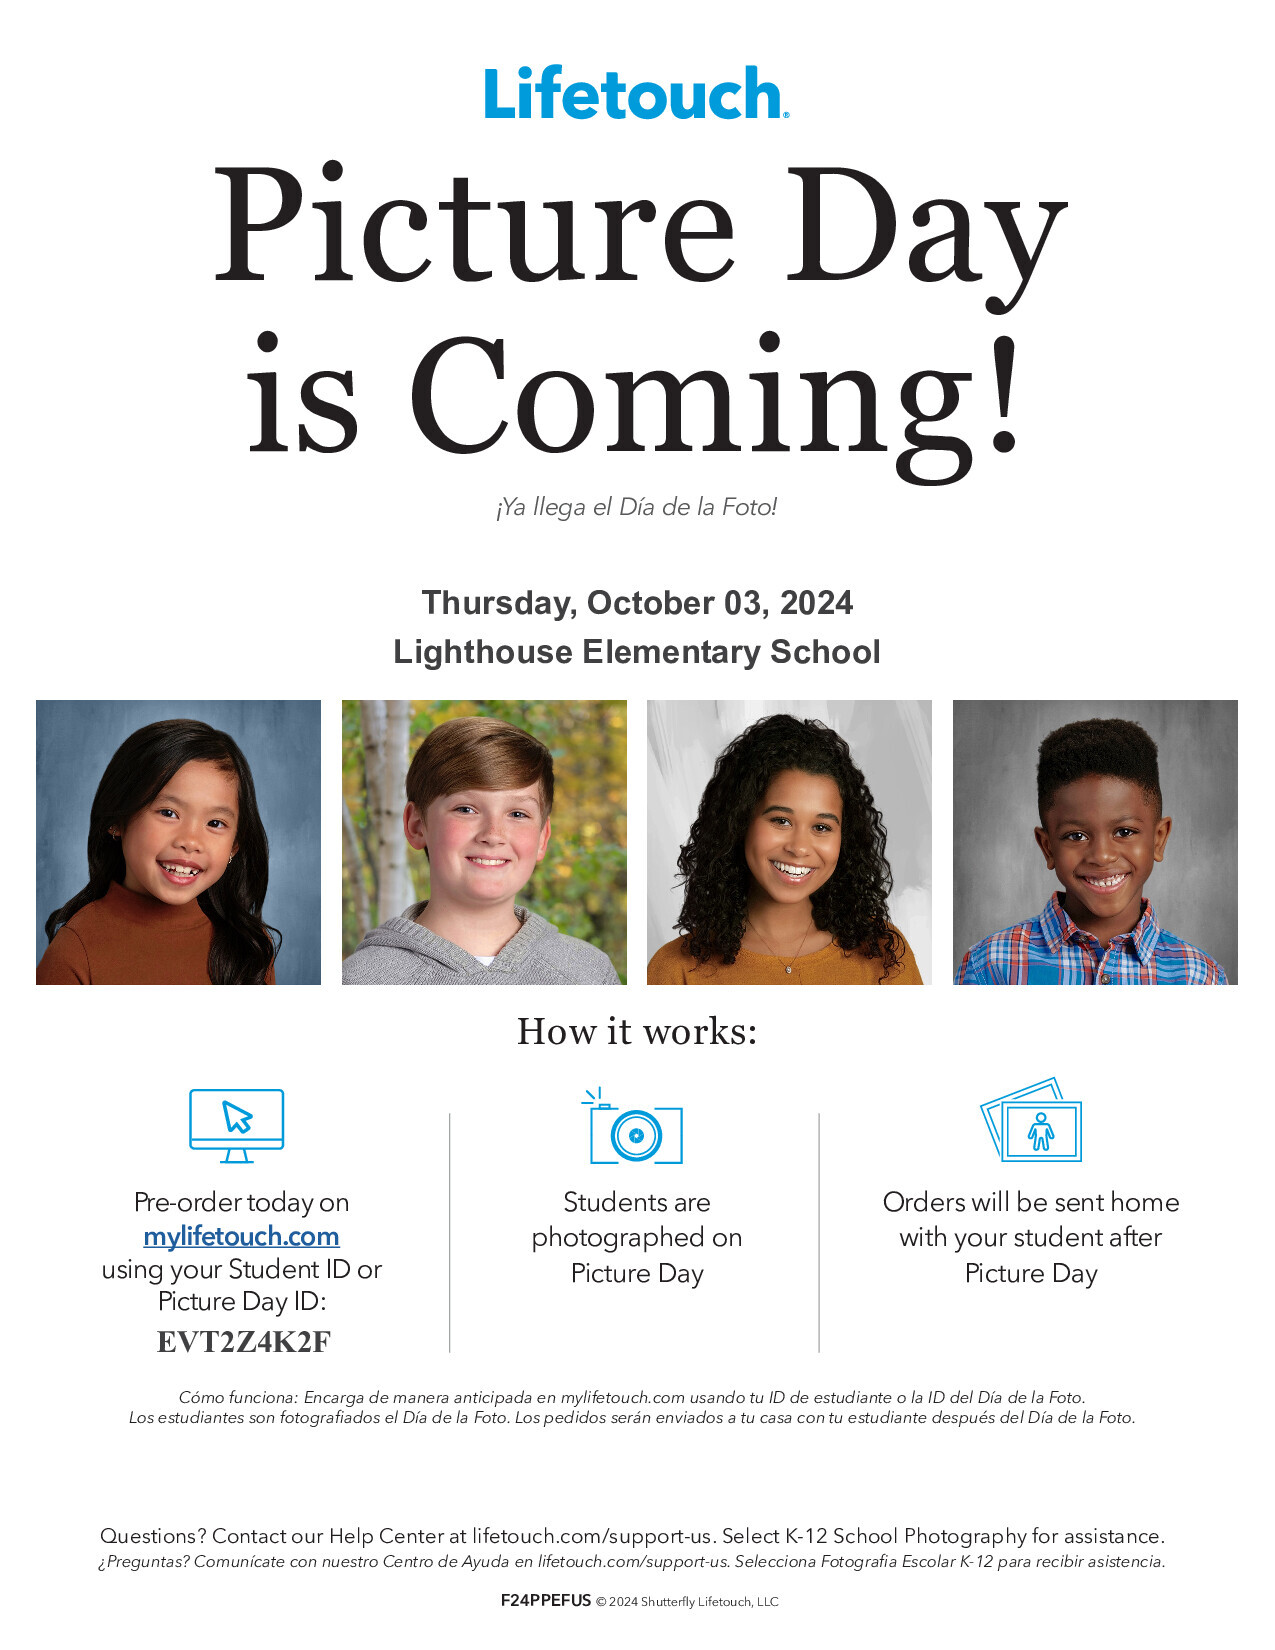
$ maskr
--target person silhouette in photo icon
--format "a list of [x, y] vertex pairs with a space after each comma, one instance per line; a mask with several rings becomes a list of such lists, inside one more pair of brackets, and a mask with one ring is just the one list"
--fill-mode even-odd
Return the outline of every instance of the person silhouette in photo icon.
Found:
[[1036, 1113], [1035, 1119], [1027, 1132], [1032, 1142], [1034, 1151], [1047, 1153], [1050, 1149], [1050, 1144], [1055, 1137], [1055, 1132], [1048, 1121], [1047, 1114], [1042, 1111]]

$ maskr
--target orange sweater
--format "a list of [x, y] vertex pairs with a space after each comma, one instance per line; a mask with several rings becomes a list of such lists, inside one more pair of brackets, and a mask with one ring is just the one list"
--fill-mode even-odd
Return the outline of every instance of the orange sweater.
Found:
[[[93, 985], [209, 985], [208, 958], [214, 927], [196, 901], [175, 907], [113, 883], [104, 897], [83, 907], [54, 936], [37, 967], [36, 984]], [[274, 984], [273, 966], [265, 983]]]
[[879, 959], [860, 952], [847, 955], [834, 943], [800, 958], [793, 966], [791, 975], [785, 972], [785, 960], [741, 948], [734, 963], [726, 965], [718, 961], [700, 962], [682, 951], [682, 939], [670, 941], [655, 953], [648, 964], [647, 981], [649, 985], [814, 985], [923, 984], [915, 958], [898, 931], [893, 931], [904, 946], [903, 967], [882, 980], [882, 966]]

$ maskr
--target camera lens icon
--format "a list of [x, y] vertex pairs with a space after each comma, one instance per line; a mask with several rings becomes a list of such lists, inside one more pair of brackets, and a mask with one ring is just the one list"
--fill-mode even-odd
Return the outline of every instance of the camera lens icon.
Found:
[[588, 1091], [590, 1102], [590, 1162], [603, 1165], [621, 1163], [662, 1165], [683, 1163], [683, 1108], [662, 1106], [617, 1108]]
[[650, 1112], [634, 1109], [621, 1112], [610, 1130], [612, 1148], [621, 1156], [630, 1161], [639, 1162], [654, 1156], [659, 1150], [663, 1140], [663, 1131], [659, 1122]]

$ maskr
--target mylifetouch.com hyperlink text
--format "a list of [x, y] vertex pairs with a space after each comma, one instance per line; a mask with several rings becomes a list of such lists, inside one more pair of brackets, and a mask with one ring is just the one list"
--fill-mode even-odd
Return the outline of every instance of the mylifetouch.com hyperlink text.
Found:
[[163, 1249], [170, 1253], [179, 1249], [204, 1248], [312, 1248], [335, 1249], [340, 1247], [339, 1233], [335, 1231], [298, 1228], [285, 1233], [271, 1224], [264, 1228], [248, 1230], [183, 1223], [177, 1228], [166, 1230], [152, 1230], [144, 1232], [144, 1248]]

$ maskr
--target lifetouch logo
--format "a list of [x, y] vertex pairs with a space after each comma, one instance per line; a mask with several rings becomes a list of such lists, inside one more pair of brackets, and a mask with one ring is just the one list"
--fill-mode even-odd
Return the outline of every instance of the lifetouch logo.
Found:
[[485, 69], [485, 119], [553, 119], [558, 111], [575, 120], [589, 120], [602, 111], [611, 119], [622, 120], [628, 116], [651, 121], [669, 112], [678, 120], [704, 119], [708, 115], [724, 120], [757, 119], [763, 100], [767, 119], [781, 118], [780, 92], [774, 83], [759, 80], [757, 66], [746, 65], [744, 82], [724, 81], [710, 87], [702, 82], [692, 84], [688, 98], [686, 84], [677, 81], [668, 87], [648, 80], [628, 88], [613, 69], [597, 85], [583, 80], [561, 85], [562, 64], [547, 64], [538, 81], [532, 82], [533, 70], [526, 65], [517, 69], [519, 84], [503, 91], [498, 69]]

